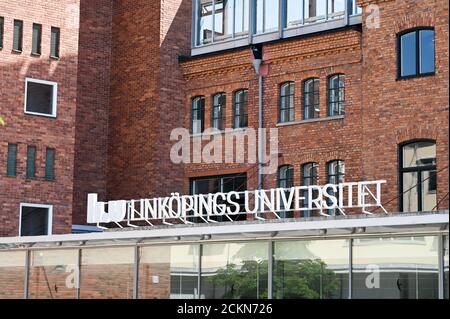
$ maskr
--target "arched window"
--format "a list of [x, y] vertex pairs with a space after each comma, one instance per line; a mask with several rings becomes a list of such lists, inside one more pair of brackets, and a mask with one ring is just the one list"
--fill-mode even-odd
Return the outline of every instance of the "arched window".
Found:
[[398, 34], [398, 77], [401, 78], [415, 77], [416, 76], [434, 74], [435, 70], [435, 33], [433, 29], [429, 28], [425, 29], [419, 29], [404, 33]]
[[[294, 170], [293, 166], [289, 165], [284, 165], [279, 167], [278, 172], [278, 187], [281, 188], [286, 188], [286, 189], [290, 188], [294, 186]], [[283, 218], [292, 218], [293, 216], [293, 211], [283, 211], [281, 212], [280, 213], [280, 217]], [[282, 202], [281, 207], [285, 209]]]
[[[317, 185], [318, 183], [318, 163], [307, 163], [302, 165], [301, 170], [301, 184], [302, 186], [306, 186]], [[308, 191], [303, 191], [303, 195], [302, 195], [304, 198], [303, 203], [303, 207], [308, 207], [309, 205]], [[312, 213], [312, 211], [311, 210], [307, 210], [303, 212], [303, 216], [306, 217], [310, 217]], [[315, 193], [317, 192], [313, 193], [313, 198], [314, 198], [318, 195]]]
[[418, 141], [400, 145], [400, 190], [401, 194], [400, 209], [405, 212], [428, 211], [436, 210], [437, 193], [436, 154], [436, 144], [432, 141]]
[[336, 116], [344, 114], [345, 94], [345, 76], [341, 74], [337, 74], [329, 77], [328, 82], [328, 116]]
[[303, 115], [304, 119], [309, 119], [318, 118], [320, 109], [319, 98], [319, 78], [310, 78], [312, 79], [305, 80], [303, 86], [303, 107], [304, 111]]
[[295, 87], [294, 82], [285, 82], [280, 87], [280, 94], [279, 117], [279, 122], [281, 123], [290, 122], [294, 121], [295, 117], [294, 97], [295, 91]]
[[204, 120], [205, 98], [202, 96], [197, 97], [193, 98], [192, 102], [191, 129], [192, 134], [199, 134], [203, 132], [204, 130]]
[[244, 89], [235, 92], [233, 98], [233, 128], [242, 128], [248, 126], [248, 90]]
[[[336, 185], [340, 183], [343, 183], [345, 179], [345, 165], [344, 161], [340, 160], [334, 160], [327, 163], [327, 184], [334, 184]], [[337, 199], [339, 202], [339, 193], [337, 192], [333, 192], [333, 191], [329, 189], [329, 193], [330, 195], [334, 195]], [[332, 215], [336, 215], [336, 210], [331, 208], [328, 212], [328, 214]], [[328, 202], [328, 205], [331, 205], [331, 202]]]
[[212, 117], [212, 128], [214, 128], [220, 130], [224, 130], [225, 126], [225, 120], [226, 118], [225, 113], [226, 101], [226, 97], [225, 93], [218, 93], [213, 96]]

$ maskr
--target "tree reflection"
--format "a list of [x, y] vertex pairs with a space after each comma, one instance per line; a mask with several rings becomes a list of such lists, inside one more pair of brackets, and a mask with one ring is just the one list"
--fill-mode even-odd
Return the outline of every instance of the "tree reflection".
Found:
[[[275, 261], [274, 266], [273, 287], [274, 291], [273, 298], [322, 299], [332, 298], [334, 294], [339, 287], [339, 277], [331, 270], [327, 269], [326, 263], [319, 259], [313, 259], [309, 260], [295, 260]], [[243, 262], [241, 267], [232, 263], [222, 268], [218, 269], [215, 275], [209, 278], [210, 283], [214, 286], [223, 288], [225, 293], [219, 298], [232, 299], [259, 298], [268, 298], [268, 292], [267, 288], [268, 268], [267, 261], [260, 261], [248, 260]]]

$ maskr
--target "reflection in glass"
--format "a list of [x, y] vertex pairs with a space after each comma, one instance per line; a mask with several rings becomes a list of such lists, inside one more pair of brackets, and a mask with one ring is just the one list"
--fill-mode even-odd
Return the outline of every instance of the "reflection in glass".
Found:
[[444, 297], [445, 299], [449, 299], [449, 236], [445, 236], [444, 239], [444, 251], [443, 253], [444, 257]]
[[316, 241], [296, 241], [274, 242], [274, 251], [273, 296], [276, 299], [337, 299], [348, 298], [349, 251], [348, 240], [320, 240]]
[[436, 146], [434, 142], [422, 141], [424, 142], [415, 142], [403, 145], [401, 150], [402, 154], [402, 168], [401, 166], [403, 211], [405, 212], [420, 211], [429, 211], [437, 209], [437, 183], [436, 160]]
[[376, 299], [433, 299], [438, 298], [438, 270], [437, 237], [430, 236], [426, 237], [415, 237], [377, 238], [354, 240], [353, 253], [353, 298]]
[[199, 0], [198, 25], [197, 30], [198, 28], [198, 44], [206, 44], [211, 42], [212, 38], [212, 34], [213, 30], [212, 29], [213, 23], [212, 8], [213, 10], [212, 0]]
[[416, 63], [417, 59], [416, 52], [416, 36], [415, 32], [414, 32], [403, 35], [401, 38], [401, 76], [408, 76], [416, 74]]
[[[290, 188], [294, 186], [294, 170], [293, 166], [289, 165], [285, 165], [278, 168], [278, 187], [281, 188], [286, 189]], [[293, 206], [287, 207], [285, 207], [283, 201], [280, 206], [283, 210], [285, 208], [289, 209], [289, 211], [282, 211], [278, 214], [282, 218], [292, 218], [293, 216], [293, 211], [290, 210], [294, 207]], [[289, 198], [289, 191], [286, 191], [286, 198]]]
[[257, 243], [225, 243], [204, 245], [203, 248], [201, 270], [201, 298], [212, 299], [222, 299], [226, 298], [237, 299], [260, 299], [267, 298], [268, 294], [267, 288], [268, 270], [267, 256], [268, 256], [268, 242], [259, 242]]
[[256, 0], [256, 33], [262, 33], [274, 31], [278, 30], [279, 3], [278, 0]]
[[422, 30], [418, 33], [420, 34], [419, 38], [420, 44], [420, 74], [435, 72], [435, 56], [434, 30]]
[[295, 108], [294, 99], [295, 90], [295, 86], [294, 82], [288, 82], [280, 85], [280, 107], [279, 122], [281, 123], [290, 122], [294, 121]]
[[197, 299], [198, 297], [199, 245], [174, 245], [172, 246], [156, 246], [142, 247], [140, 251], [139, 279], [138, 286], [139, 298], [144, 299]]
[[305, 23], [313, 23], [317, 22], [326, 18], [326, 4], [327, 0], [305, 0]]
[[347, 0], [328, 0], [328, 19], [338, 18], [342, 17], [345, 13], [345, 1]]
[[214, 20], [215, 26], [214, 30], [215, 34], [215, 40], [221, 40], [232, 37], [233, 32], [233, 10], [234, 0], [215, 0]]
[[80, 273], [81, 277], [80, 294], [80, 298], [85, 299], [131, 299], [133, 296], [133, 276], [134, 254], [134, 247], [121, 247], [117, 248], [95, 248], [82, 250], [82, 263]]
[[286, 27], [295, 26], [303, 23], [303, 1], [301, 0], [286, 0]]
[[78, 272], [78, 250], [44, 250], [42, 251], [32, 251], [30, 259], [29, 288], [29, 298], [60, 299], [58, 298], [68, 299], [77, 298]]
[[20, 299], [24, 297], [24, 290], [25, 268], [26, 253], [23, 251], [0, 251], [0, 299]]
[[305, 81], [303, 85], [303, 96], [304, 94], [303, 105], [304, 111], [303, 118], [306, 119], [318, 118], [320, 113], [319, 90], [319, 83], [320, 83], [318, 78], [313, 78]]
[[249, 0], [235, 0], [235, 36], [241, 36], [247, 34], [249, 29]]
[[[303, 167], [301, 168], [302, 172], [302, 181], [301, 185], [303, 186], [307, 186], [318, 185], [318, 163], [307, 163], [301, 166]], [[309, 205], [309, 200], [308, 193], [306, 190], [302, 192], [304, 197], [303, 202], [303, 207], [308, 207]], [[312, 213], [311, 209], [306, 211], [303, 211], [303, 216], [306, 217], [310, 217]], [[317, 192], [318, 191], [314, 190], [312, 196], [312, 198], [317, 198]]]
[[328, 116], [336, 116], [344, 114], [345, 92], [345, 76], [341, 74], [330, 76], [328, 86]]

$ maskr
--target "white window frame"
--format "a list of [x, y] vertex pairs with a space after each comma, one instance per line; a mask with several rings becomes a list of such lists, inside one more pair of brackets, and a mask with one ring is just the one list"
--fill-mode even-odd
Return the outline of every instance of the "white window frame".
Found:
[[21, 229], [22, 223], [22, 213], [23, 207], [27, 207], [44, 208], [48, 209], [48, 218], [47, 233], [46, 237], [52, 235], [53, 214], [53, 205], [40, 204], [24, 203], [20, 203], [19, 214], [19, 237], [22, 237]]
[[[30, 78], [26, 77], [28, 78], [25, 78], [25, 85], [24, 106], [24, 112], [25, 114], [42, 116], [56, 118], [57, 114], [57, 98], [58, 84], [55, 82]], [[28, 82], [31, 82], [41, 84], [49, 85], [53, 87], [52, 106], [52, 114], [50, 114], [35, 112], [27, 111], [27, 98]]]

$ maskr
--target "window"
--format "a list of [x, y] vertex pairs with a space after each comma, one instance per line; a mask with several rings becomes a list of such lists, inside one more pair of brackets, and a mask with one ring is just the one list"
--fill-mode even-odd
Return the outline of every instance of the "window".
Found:
[[327, 4], [327, 0], [305, 0], [305, 23], [314, 23], [325, 19], [327, 10], [326, 8]]
[[[223, 193], [227, 193], [232, 191], [239, 192], [245, 191], [247, 188], [247, 177], [246, 173], [237, 174], [217, 176], [212, 176], [197, 178], [192, 178], [190, 181], [190, 191], [192, 195], [203, 194], [212, 194], [220, 192]], [[234, 217], [236, 221], [237, 220], [245, 220], [247, 215], [243, 214], [239, 214]], [[243, 211], [244, 199], [241, 195], [240, 199], [233, 200], [242, 206], [241, 211]], [[222, 217], [224, 216], [216, 217], [218, 221], [228, 221], [228, 219]], [[220, 204], [220, 200], [218, 203]]]
[[50, 148], [46, 148], [46, 152], [45, 169], [45, 179], [48, 180], [53, 180], [55, 179], [54, 168], [55, 154], [55, 150]]
[[33, 24], [32, 35], [32, 54], [36, 55], [40, 55], [41, 53], [41, 49], [42, 29], [42, 25], [40, 24]]
[[295, 89], [294, 82], [288, 82], [280, 85], [280, 91], [279, 122], [281, 123], [290, 122], [294, 121], [295, 117], [294, 97]]
[[437, 242], [438, 238], [434, 236], [425, 237], [416, 237], [412, 240], [403, 239], [393, 241], [379, 240], [375, 238], [369, 239], [373, 242], [369, 245], [363, 241], [354, 241], [353, 246], [353, 298], [358, 299], [438, 299], [439, 273]]
[[16, 169], [17, 149], [17, 145], [15, 144], [8, 144], [7, 163], [7, 176], [16, 176]]
[[421, 29], [402, 34], [398, 37], [399, 57], [398, 55], [399, 65], [399, 78], [405, 78], [423, 75], [434, 74], [435, 70], [435, 49], [434, 30], [430, 29]]
[[218, 41], [222, 41], [231, 38], [237, 37], [248, 34], [249, 26], [249, 0], [197, 0], [198, 15], [197, 22], [197, 45], [207, 44]]
[[234, 93], [233, 110], [233, 128], [243, 128], [248, 126], [248, 91], [244, 89], [245, 90], [240, 90]]
[[[327, 183], [330, 184], [334, 184], [336, 185], [340, 183], [343, 183], [345, 178], [345, 165], [344, 161], [340, 160], [336, 160], [328, 162], [327, 167]], [[333, 192], [333, 191], [329, 189], [329, 193], [330, 195], [334, 195], [338, 200], [339, 202], [339, 194], [337, 190], [337, 192]], [[328, 213], [328, 214], [333, 215], [335, 215], [336, 211], [335, 209], [330, 209]], [[329, 205], [333, 204], [329, 200], [328, 205]]]
[[13, 39], [13, 51], [21, 52], [22, 51], [23, 33], [23, 21], [19, 20], [14, 20]]
[[436, 146], [434, 142], [430, 141], [414, 142], [401, 146], [400, 155], [401, 159], [400, 178], [401, 185], [400, 190], [401, 205], [400, 209], [404, 212], [431, 211], [436, 209], [437, 197], [436, 191], [437, 187], [436, 160]]
[[[278, 187], [286, 189], [290, 188], [294, 186], [294, 170], [293, 166], [289, 165], [285, 165], [278, 168]], [[293, 216], [293, 211], [283, 211], [279, 214], [281, 218], [292, 218]], [[282, 202], [281, 206], [281, 208], [285, 208]], [[286, 196], [288, 197], [289, 196], [288, 192], [286, 192]], [[287, 207], [288, 209], [292, 209], [292, 207]]]
[[52, 232], [52, 214], [53, 206], [48, 205], [24, 204], [20, 204], [20, 232], [19, 236], [31, 236], [50, 235]]
[[34, 179], [36, 176], [35, 166], [36, 156], [36, 147], [32, 146], [28, 146], [27, 151], [27, 166], [26, 177], [30, 179]]
[[319, 98], [319, 78], [313, 78], [305, 81], [304, 84], [303, 89], [304, 101], [303, 99], [304, 105], [304, 119], [309, 119], [318, 118], [320, 109]]
[[45, 116], [52, 117], [56, 117], [57, 95], [57, 83], [53, 82], [46, 81], [27, 78], [25, 85], [25, 113], [28, 114]]
[[334, 75], [329, 78], [328, 89], [328, 116], [336, 116], [344, 114], [345, 92], [345, 79], [344, 75], [338, 74], [339, 75]]
[[55, 27], [51, 27], [51, 39], [50, 52], [50, 56], [54, 58], [58, 58], [60, 53], [60, 29]]
[[4, 48], [3, 47], [3, 42], [4, 26], [4, 18], [2, 17], [0, 17], [0, 49]]
[[[302, 165], [301, 169], [302, 173], [301, 178], [302, 182], [301, 184], [302, 186], [306, 186], [317, 185], [318, 183], [318, 166], [320, 166], [316, 163], [307, 163], [303, 165]], [[303, 207], [308, 207], [309, 205], [308, 193], [307, 191], [303, 191], [303, 195], [302, 195], [304, 198], [303, 203]], [[303, 212], [304, 213], [304, 217], [310, 217], [312, 213], [312, 212], [308, 210]], [[313, 191], [313, 198], [317, 198], [317, 191]]]
[[277, 31], [279, 28], [278, 18], [279, 16], [279, 0], [255, 0], [256, 8], [256, 33], [264, 33], [273, 31]]
[[226, 116], [225, 112], [226, 100], [226, 95], [223, 93], [218, 93], [213, 96], [212, 120], [212, 127], [219, 130], [224, 130], [225, 126], [225, 122]]
[[205, 98], [203, 97], [197, 97], [192, 100], [192, 126], [191, 128], [192, 134], [201, 134], [204, 130], [204, 116], [205, 102]]

